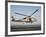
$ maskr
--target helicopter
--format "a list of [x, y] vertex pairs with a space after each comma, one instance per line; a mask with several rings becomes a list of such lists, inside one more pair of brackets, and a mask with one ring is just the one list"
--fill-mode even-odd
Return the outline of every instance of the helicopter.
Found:
[[[14, 14], [25, 16], [27, 16], [21, 19], [17, 20], [14, 20], [16, 19], [12, 16], [11, 18], [13, 19], [10, 21], [17, 22], [21, 22], [32, 23], [37, 21], [36, 18], [33, 18], [32, 15], [33, 15], [40, 9], [36, 9], [32, 14], [31, 16], [30, 14], [30, 16], [19, 13], [17, 13], [15, 12]], [[33, 21], [32, 20], [32, 19], [36, 19]]]

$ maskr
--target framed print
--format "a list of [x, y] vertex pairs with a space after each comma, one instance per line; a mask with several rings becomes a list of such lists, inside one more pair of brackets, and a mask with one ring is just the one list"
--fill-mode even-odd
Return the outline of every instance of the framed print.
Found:
[[18, 1], [6, 1], [6, 26], [5, 24], [6, 28], [5, 31], [6, 33], [4, 34], [8, 35], [12, 35], [10, 36], [14, 35], [12, 36], [19, 35], [31, 35], [44, 34], [45, 33], [44, 29], [45, 30], [44, 26], [45, 28], [45, 15], [44, 17], [45, 13], [45, 4], [41, 2], [30, 2]]

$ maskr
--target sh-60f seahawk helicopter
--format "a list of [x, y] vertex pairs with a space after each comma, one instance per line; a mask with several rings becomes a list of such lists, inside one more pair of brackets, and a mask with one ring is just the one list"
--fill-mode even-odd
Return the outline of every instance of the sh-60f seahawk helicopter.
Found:
[[[32, 23], [37, 21], [36, 18], [32, 18], [33, 13], [34, 14], [40, 9], [36, 9], [32, 14], [32, 15], [28, 16], [20, 13], [16, 13], [16, 11], [14, 14], [25, 16], [27, 16], [21, 19], [18, 20], [14, 20], [16, 19], [12, 16], [11, 18], [13, 19], [10, 21], [15, 22], [21, 22], [25, 23], [23, 22], [28, 23]], [[35, 19], [33, 22], [32, 19]]]

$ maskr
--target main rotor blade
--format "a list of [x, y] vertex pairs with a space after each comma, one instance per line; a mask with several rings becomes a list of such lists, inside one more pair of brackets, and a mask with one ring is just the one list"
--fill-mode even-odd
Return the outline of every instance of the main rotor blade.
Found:
[[38, 11], [40, 9], [37, 9], [31, 16], [27, 16], [27, 17], [23, 18], [24, 19], [28, 17], [28, 18], [30, 17]]
[[16, 13], [15, 11], [15, 15], [16, 14], [24, 16], [28, 16], [20, 13]]
[[37, 9], [31, 16], [36, 13], [39, 9]]

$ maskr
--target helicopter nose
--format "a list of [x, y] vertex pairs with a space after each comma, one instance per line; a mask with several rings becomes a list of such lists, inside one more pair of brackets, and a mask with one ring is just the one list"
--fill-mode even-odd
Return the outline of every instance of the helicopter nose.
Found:
[[36, 19], [32, 19], [33, 23], [34, 22], [38, 21]]

